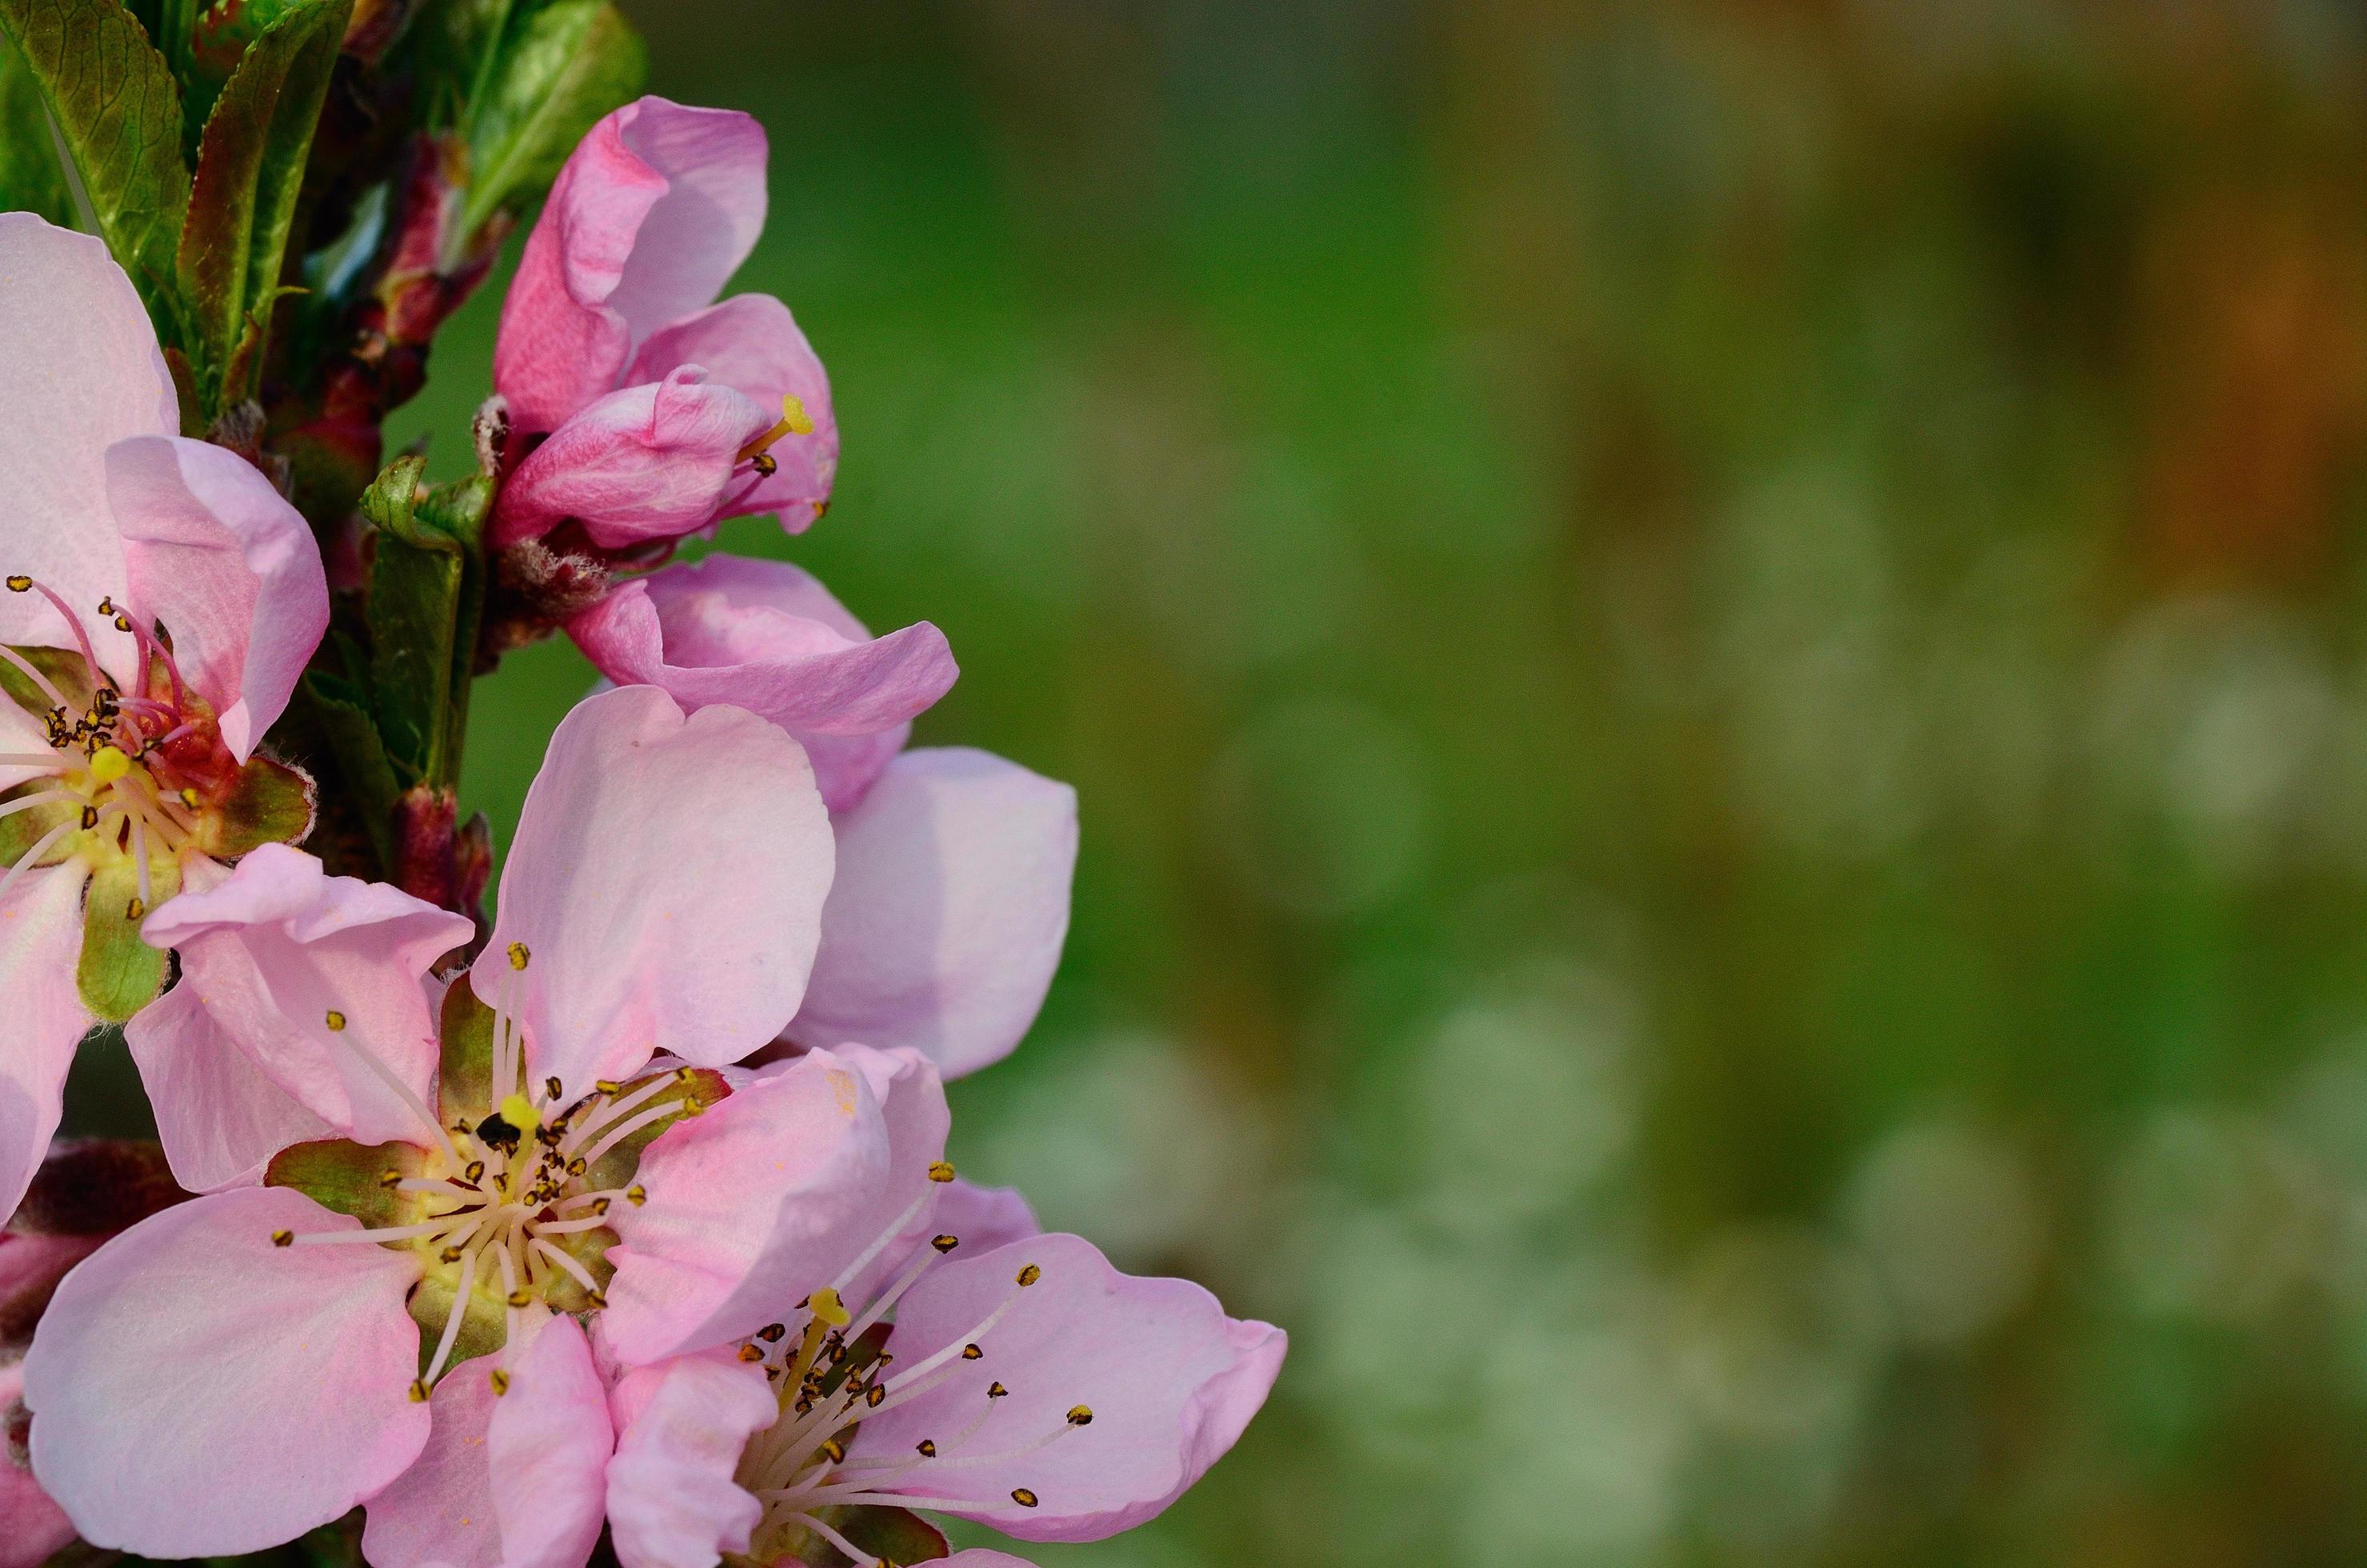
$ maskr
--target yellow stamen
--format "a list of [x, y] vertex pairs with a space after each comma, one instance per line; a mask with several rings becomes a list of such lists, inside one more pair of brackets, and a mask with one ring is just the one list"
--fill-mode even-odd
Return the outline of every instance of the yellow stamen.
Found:
[[516, 1130], [522, 1140], [531, 1138], [539, 1123], [539, 1115], [532, 1102], [522, 1094], [515, 1092], [504, 1097], [498, 1108], [502, 1120]]
[[99, 747], [90, 757], [89, 769], [94, 778], [103, 784], [111, 784], [122, 778], [130, 771], [131, 762], [128, 756], [119, 748], [111, 744]]

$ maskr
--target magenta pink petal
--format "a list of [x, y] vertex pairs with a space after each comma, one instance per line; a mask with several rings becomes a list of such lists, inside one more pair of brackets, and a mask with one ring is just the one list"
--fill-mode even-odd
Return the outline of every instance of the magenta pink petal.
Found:
[[174, 437], [153, 436], [118, 441], [106, 454], [107, 492], [123, 542], [130, 613], [166, 627], [182, 676], [214, 707], [224, 744], [242, 762], [283, 710], [328, 623], [329, 608], [325, 572], [309, 525], [255, 468], [222, 448]]
[[810, 433], [787, 432], [768, 449], [776, 472], [732, 503], [729, 515], [776, 514], [783, 529], [795, 534], [810, 526], [830, 496], [838, 460], [839, 437], [826, 372], [786, 304], [768, 295], [738, 295], [662, 328], [644, 344], [624, 379], [629, 383], [659, 380], [682, 366], [698, 366], [710, 380], [734, 388], [776, 418], [786, 411], [785, 398], [794, 398], [811, 428]]
[[272, 1233], [354, 1230], [358, 1223], [289, 1189], [262, 1187], [216, 1194], [164, 1210], [114, 1238], [64, 1278], [43, 1318], [26, 1364], [26, 1402], [33, 1411], [34, 1472], [93, 1544], [163, 1558], [236, 1554], [271, 1547], [344, 1514], [407, 1469], [429, 1436], [429, 1407], [410, 1401], [419, 1335], [403, 1303], [422, 1270], [416, 1255], [369, 1244], [275, 1246]]
[[837, 817], [838, 873], [823, 918], [822, 940], [803, 1008], [787, 1031], [798, 1043], [827, 1046], [848, 1040], [922, 1050], [953, 1078], [1007, 1056], [1035, 1019], [1057, 967], [1067, 929], [1077, 836], [1075, 796], [1070, 789], [979, 750], [946, 748], [909, 751], [896, 758], [858, 805]]
[[771, 425], [775, 417], [728, 386], [703, 381], [696, 370], [680, 370], [663, 380], [610, 392], [573, 415], [527, 457], [503, 487], [488, 540], [495, 549], [539, 536], [566, 518], [579, 518], [595, 544], [612, 549], [676, 538], [705, 528], [722, 515], [731, 496], [754, 482], [753, 471], [741, 465], [739, 451]]
[[759, 1501], [733, 1482], [734, 1471], [748, 1440], [772, 1425], [780, 1412], [763, 1368], [741, 1361], [728, 1350], [717, 1350], [635, 1369], [621, 1380], [612, 1398], [620, 1434], [607, 1470], [607, 1512], [615, 1548], [623, 1568], [711, 1568], [722, 1553], [744, 1551], [763, 1511]]
[[[6, 1453], [0, 1453], [0, 1568], [40, 1568], [51, 1555], [74, 1540], [76, 1532], [62, 1510], [42, 1491], [33, 1474]], [[0, 1417], [6, 1417], [20, 1396], [23, 1379], [22, 1363], [0, 1366]], [[9, 1237], [0, 1233], [0, 1252], [6, 1252]]]
[[[1229, 1449], [1263, 1401], [1284, 1358], [1285, 1335], [1270, 1325], [1229, 1319], [1210, 1293], [1190, 1281], [1123, 1276], [1080, 1237], [1048, 1233], [966, 1259], [957, 1257], [923, 1277], [900, 1305], [893, 1347], [909, 1365], [945, 1345], [976, 1339], [984, 1354], [923, 1396], [862, 1423], [855, 1449], [862, 1454], [905, 1454], [921, 1439], [941, 1439], [991, 1409], [987, 1421], [948, 1460], [1014, 1450], [1055, 1431], [1063, 1434], [1048, 1446], [993, 1464], [916, 1468], [895, 1485], [900, 1493], [968, 1501], [955, 1511], [1031, 1540], [1094, 1540], [1142, 1523], [1163, 1510]], [[1091, 1410], [1090, 1425], [1070, 1426], [1068, 1413], [1079, 1405]], [[1007, 1300], [1010, 1309], [988, 1332], [979, 1326]], [[1017, 1487], [1040, 1500], [1032, 1509], [1013, 1501]], [[1000, 1381], [1009, 1396], [990, 1401], [987, 1385]], [[1015, 1283], [1030, 1267], [1041, 1272], [1025, 1288]]]
[[686, 107], [651, 96], [615, 111], [594, 126], [562, 169], [531, 234], [504, 310], [495, 352], [494, 381], [522, 431], [549, 431], [617, 382], [636, 347], [662, 326], [711, 302], [753, 247], [764, 222], [766, 140], [760, 125], [743, 113]]

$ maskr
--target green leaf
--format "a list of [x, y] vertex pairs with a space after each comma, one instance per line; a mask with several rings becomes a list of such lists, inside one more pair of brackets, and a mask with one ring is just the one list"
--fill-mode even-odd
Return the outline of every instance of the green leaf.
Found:
[[395, 848], [392, 839], [393, 812], [402, 791], [361, 692], [352, 683], [317, 669], [308, 673], [299, 688], [310, 719], [335, 758], [345, 797], [368, 835], [381, 866], [392, 864]]
[[247, 381], [278, 284], [304, 167], [351, 6], [351, 0], [311, 0], [268, 26], [243, 55], [206, 122], [176, 267], [201, 368], [201, 388], [215, 411], [252, 394]]
[[65, 178], [33, 75], [15, 49], [0, 43], [0, 209], [31, 211], [62, 227], [74, 227], [77, 221], [71, 190]]
[[178, 862], [161, 855], [151, 861], [151, 886], [146, 899], [141, 898], [137, 868], [127, 859], [96, 869], [88, 883], [84, 912], [84, 937], [77, 971], [78, 988], [85, 1006], [103, 1022], [125, 1023], [161, 992], [166, 971], [166, 955], [141, 939], [140, 927], [147, 913], [178, 892]]
[[599, 118], [638, 96], [646, 74], [646, 51], [640, 38], [608, 0], [557, 0], [515, 20], [506, 31], [495, 75], [469, 108], [470, 190], [455, 234], [466, 244], [499, 211], [521, 212], [540, 198], [583, 136]]
[[425, 1166], [425, 1152], [402, 1141], [369, 1145], [334, 1139], [300, 1143], [280, 1151], [267, 1165], [264, 1184], [297, 1189], [334, 1211], [357, 1219], [367, 1227], [394, 1226], [417, 1221], [425, 1209], [419, 1196], [398, 1192], [387, 1182], [391, 1172], [396, 1179], [419, 1176]]
[[202, 819], [200, 846], [212, 858], [227, 859], [242, 855], [266, 843], [300, 843], [308, 835], [315, 817], [317, 792], [311, 778], [296, 767], [257, 754], [241, 768], [229, 791]]
[[449, 783], [446, 761], [450, 728], [447, 722], [457, 678], [465, 680], [467, 662], [457, 642], [468, 564], [461, 543], [429, 521], [417, 504], [417, 483], [425, 460], [410, 456], [394, 461], [362, 496], [361, 511], [377, 528], [368, 608], [370, 641], [370, 680], [378, 725], [389, 756], [404, 780]]
[[180, 94], [165, 62], [120, 0], [0, 0], [0, 31], [28, 65], [43, 106], [58, 128], [95, 213], [100, 233], [164, 327], [179, 323], [174, 259], [189, 199], [190, 177], [181, 157]]

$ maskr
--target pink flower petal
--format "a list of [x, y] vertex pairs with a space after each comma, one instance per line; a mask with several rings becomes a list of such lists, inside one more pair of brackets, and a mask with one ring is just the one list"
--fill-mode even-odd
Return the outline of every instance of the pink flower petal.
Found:
[[611, 113], [593, 127], [562, 168], [527, 244], [504, 309], [495, 352], [494, 379], [521, 430], [548, 431], [614, 385], [636, 347], [663, 326], [710, 302], [748, 254], [764, 226], [765, 135], [756, 120], [738, 112], [685, 107], [649, 96]]
[[429, 1436], [429, 1406], [409, 1400], [419, 1334], [403, 1303], [422, 1270], [416, 1254], [365, 1244], [275, 1247], [271, 1234], [357, 1229], [358, 1224], [288, 1188], [251, 1188], [198, 1199], [161, 1211], [116, 1237], [66, 1277], [43, 1318], [26, 1364], [26, 1402], [35, 1414], [31, 1446], [35, 1473], [91, 1543], [157, 1557], [227, 1555], [262, 1550], [339, 1517], [407, 1469]]
[[[216, 1031], [248, 1056], [253, 1068], [341, 1134], [368, 1144], [397, 1139], [425, 1145], [434, 1142], [420, 1115], [360, 1059], [365, 1051], [394, 1074], [421, 1104], [430, 1106], [438, 1050], [422, 978], [438, 957], [473, 936], [470, 921], [383, 884], [326, 875], [317, 858], [285, 845], [269, 844], [252, 852], [217, 886], [180, 894], [148, 918], [142, 934], [153, 945], [177, 949], [183, 971], [177, 990], [189, 991]], [[176, 1139], [167, 1156], [198, 1171], [254, 1152], [248, 1142], [208, 1153], [178, 1138], [198, 1129], [173, 1116], [162, 1123]], [[165, 1015], [150, 1039], [151, 1057], [204, 1047], [206, 1040], [185, 1029], [173, 1042], [161, 1041], [161, 1025], [189, 1020], [186, 1003]], [[255, 1107], [245, 1131], [295, 1124], [282, 1106]]]
[[927, 1053], [952, 1078], [1007, 1056], [1032, 1023], [1048, 987], [1065, 939], [1077, 840], [1075, 793], [1069, 788], [979, 750], [946, 748], [908, 751], [895, 759], [859, 805], [837, 818], [838, 869], [804, 1006], [787, 1032], [809, 1046], [857, 1040], [881, 1047], [909, 1046]]
[[198, 986], [185, 981], [133, 1017], [124, 1034], [158, 1124], [160, 1140], [176, 1183], [200, 1194], [259, 1182], [272, 1156], [293, 1144], [334, 1136], [335, 1130], [263, 1072], [213, 1020], [198, 999]]
[[556, 1074], [578, 1094], [600, 1078], [625, 1078], [655, 1052], [707, 1066], [731, 1062], [769, 1042], [802, 999], [834, 859], [831, 832], [802, 751], [784, 732], [748, 712], [716, 706], [687, 716], [662, 691], [639, 686], [601, 693], [579, 704], [560, 725], [528, 797], [501, 882], [498, 919], [486, 959], [470, 975], [479, 995], [493, 1004], [513, 975], [503, 955], [522, 942], [531, 963], [515, 981], [535, 1078]]
[[1015, 1187], [985, 1187], [957, 1178], [941, 1191], [934, 1218], [936, 1229], [957, 1236], [964, 1256], [974, 1256], [1042, 1233], [1042, 1228], [1026, 1199]]
[[1028, 1561], [991, 1549], [973, 1548], [957, 1551], [944, 1559], [934, 1568], [1035, 1568]]
[[826, 372], [786, 305], [768, 294], [737, 295], [660, 329], [644, 344], [624, 379], [629, 383], [659, 380], [682, 366], [698, 366], [710, 380], [736, 389], [776, 418], [785, 409], [784, 396], [796, 398], [812, 428], [810, 434], [787, 433], [768, 449], [777, 466], [775, 473], [734, 502], [727, 516], [776, 513], [784, 530], [797, 534], [811, 525], [831, 493], [839, 456], [839, 437]]
[[739, 467], [739, 451], [771, 425], [776, 417], [728, 386], [702, 381], [695, 369], [684, 369], [664, 379], [608, 393], [572, 415], [522, 462], [503, 487], [488, 540], [496, 549], [538, 536], [567, 518], [579, 518], [595, 544], [611, 549], [684, 536], [705, 528], [725, 514], [730, 497], [756, 482], [753, 471]]
[[612, 1210], [609, 1220], [622, 1240], [606, 1254], [615, 1269], [603, 1324], [609, 1344], [624, 1363], [640, 1364], [730, 1342], [779, 1318], [788, 1304], [833, 1281], [896, 1216], [879, 1213], [891, 1182], [889, 1127], [861, 1062], [818, 1051], [765, 1074], [708, 1111], [668, 1129], [645, 1151], [639, 1170], [647, 1203]]
[[0, 900], [0, 996], [6, 997], [6, 1020], [0, 1027], [0, 1218], [13, 1214], [40, 1164], [62, 1118], [63, 1083], [79, 1041], [95, 1021], [80, 1000], [75, 973], [82, 939], [80, 903], [86, 872], [75, 862], [51, 869], [27, 870]]
[[125, 552], [130, 610], [165, 625], [184, 679], [215, 707], [224, 744], [242, 762], [282, 710], [329, 622], [325, 572], [309, 525], [254, 466], [221, 447], [160, 435], [122, 440], [106, 451], [107, 489]]
[[[7, 506], [0, 511], [0, 574], [30, 574], [64, 597], [85, 620], [105, 661], [119, 676], [130, 671], [133, 643], [95, 615], [97, 601], [126, 590], [125, 563], [108, 505], [104, 453], [118, 439], [176, 433], [177, 401], [149, 319], [130, 281], [97, 238], [56, 228], [28, 212], [0, 213], [0, 472], [7, 475]], [[0, 596], [0, 642], [72, 648], [75, 640], [44, 598], [27, 594]]]
[[604, 675], [619, 685], [646, 684], [663, 688], [687, 710], [722, 702], [747, 709], [790, 731], [809, 751], [825, 802], [835, 812], [855, 803], [902, 747], [911, 719], [935, 702], [952, 685], [958, 671], [942, 633], [925, 621], [875, 640], [812, 575], [787, 563], [718, 554], [694, 564], [670, 566], [623, 585], [569, 624], [570, 633]]
[[[1051, 1233], [946, 1264], [923, 1276], [900, 1304], [892, 1349], [910, 1366], [944, 1346], [976, 1339], [985, 1353], [926, 1394], [862, 1423], [855, 1447], [858, 1453], [906, 1455], [921, 1438], [944, 1439], [991, 1406], [985, 1424], [947, 1460], [1018, 1449], [1053, 1431], [1064, 1434], [1048, 1446], [1004, 1461], [963, 1468], [921, 1466], [894, 1483], [901, 1494], [971, 1500], [970, 1506], [946, 1508], [1030, 1540], [1095, 1540], [1144, 1522], [1164, 1509], [1229, 1449], [1263, 1401], [1284, 1358], [1285, 1335], [1271, 1325], [1229, 1319], [1210, 1293], [1190, 1281], [1123, 1276], [1082, 1238]], [[982, 1335], [978, 1326], [1016, 1290], [1009, 1312]], [[1067, 1413], [1079, 1404], [1091, 1410], [1091, 1425], [1069, 1427]], [[1041, 1268], [1040, 1278], [1022, 1290], [1014, 1282], [1028, 1264]], [[1013, 1501], [1013, 1489], [1025, 1487], [1040, 1500], [1032, 1510]], [[988, 1384], [1005, 1384], [1009, 1396], [989, 1401]]]
[[[0, 1568], [40, 1568], [50, 1555], [74, 1540], [76, 1532], [65, 1514], [41, 1489], [31, 1472], [5, 1452], [0, 1452]], [[0, 1367], [0, 1424], [12, 1415], [22, 1392], [23, 1373], [21, 1362]], [[33, 1240], [0, 1234], [0, 1253], [7, 1252], [10, 1243]]]
[[674, 1358], [628, 1372], [612, 1396], [621, 1435], [607, 1470], [607, 1510], [614, 1546], [623, 1568], [711, 1568], [724, 1552], [743, 1551], [763, 1512], [759, 1501], [733, 1482], [735, 1469], [749, 1439], [773, 1424], [780, 1412], [763, 1368], [742, 1361], [726, 1350]]
[[[374, 1568], [423, 1568], [439, 1562], [457, 1568], [583, 1568], [602, 1529], [606, 1469], [613, 1445], [606, 1396], [581, 1327], [571, 1317], [542, 1312], [521, 1320], [520, 1338], [501, 1352], [456, 1366], [438, 1382], [431, 1400], [435, 1427], [413, 1466], [368, 1503], [363, 1550]], [[489, 1376], [498, 1363], [509, 1376], [507, 1393], [495, 1395]]]

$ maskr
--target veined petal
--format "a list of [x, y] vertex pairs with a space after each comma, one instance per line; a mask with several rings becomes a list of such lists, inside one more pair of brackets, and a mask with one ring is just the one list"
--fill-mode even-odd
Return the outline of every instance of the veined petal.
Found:
[[125, 1037], [158, 1124], [159, 1139], [176, 1184], [199, 1194], [259, 1182], [273, 1154], [294, 1144], [334, 1136], [335, 1129], [266, 1075], [213, 1019], [198, 999], [198, 987], [186, 980], [136, 1015], [125, 1027]]
[[224, 744], [242, 763], [283, 709], [329, 621], [325, 572], [309, 525], [253, 465], [221, 447], [159, 435], [119, 441], [105, 454], [108, 499], [123, 541], [130, 611], [162, 622], [172, 637], [175, 659], [186, 679], [214, 706]]
[[643, 1153], [639, 1173], [648, 1196], [643, 1206], [613, 1210], [608, 1220], [622, 1240], [606, 1254], [615, 1267], [603, 1324], [610, 1346], [625, 1364], [641, 1364], [723, 1344], [750, 1334], [855, 1261], [892, 1214], [879, 1218], [883, 1190], [891, 1179], [889, 1126], [859, 1062], [817, 1051], [758, 1079], [699, 1117], [672, 1125]]
[[[486, 956], [470, 973], [479, 997], [496, 1006], [514, 982], [514, 1013], [524, 1021], [534, 1082], [553, 1074], [578, 1094], [601, 1078], [627, 1078], [655, 1052], [708, 1067], [731, 1062], [770, 1042], [803, 996], [834, 858], [828, 822], [801, 750], [787, 733], [747, 711], [714, 706], [687, 716], [661, 690], [634, 686], [598, 694], [579, 704], [560, 725], [527, 799], [502, 880], [497, 924]], [[506, 967], [514, 947], [529, 964], [521, 973]]]
[[661, 328], [643, 345], [625, 377], [627, 383], [658, 380], [685, 365], [700, 367], [708, 379], [738, 390], [770, 415], [786, 410], [785, 397], [795, 399], [811, 430], [786, 434], [768, 449], [776, 471], [734, 501], [727, 516], [776, 513], [786, 532], [801, 532], [814, 521], [830, 494], [838, 460], [840, 439], [824, 369], [787, 306], [770, 295], [739, 295]]
[[875, 640], [813, 576], [788, 563], [717, 554], [694, 564], [670, 566], [624, 585], [570, 623], [569, 632], [605, 676], [620, 685], [647, 684], [664, 689], [687, 710], [719, 702], [747, 709], [790, 731], [809, 751], [825, 802], [835, 812], [853, 806], [902, 747], [912, 718], [936, 702], [959, 673], [942, 632], [925, 621]]
[[78, 863], [67, 862], [52, 868], [28, 869], [0, 900], [0, 997], [6, 997], [6, 1020], [0, 1020], [0, 1217], [13, 1214], [46, 1153], [62, 1116], [63, 1082], [80, 1040], [95, 1021], [80, 999], [75, 972], [82, 941], [80, 904], [85, 874]]
[[848, 1040], [922, 1050], [951, 1078], [997, 1062], [1017, 1044], [1041, 1007], [1065, 939], [1078, 835], [1074, 790], [987, 753], [965, 748], [929, 748], [900, 755], [857, 806], [836, 818], [838, 871], [824, 915], [822, 941], [802, 1009], [787, 1032], [802, 1045], [831, 1045]]
[[[131, 670], [133, 643], [94, 613], [101, 597], [123, 596], [127, 584], [123, 550], [108, 511], [104, 455], [112, 443], [132, 437], [174, 435], [178, 429], [177, 399], [145, 311], [129, 279], [97, 238], [53, 227], [30, 212], [0, 213], [0, 472], [7, 475], [7, 506], [0, 510], [0, 573], [30, 574], [62, 596], [83, 617], [104, 662], [120, 678]], [[0, 595], [0, 642], [73, 648], [76, 641], [48, 602], [36, 594]]]
[[273, 1233], [358, 1229], [357, 1222], [287, 1188], [250, 1188], [197, 1199], [154, 1214], [110, 1241], [64, 1278], [43, 1318], [26, 1364], [26, 1402], [33, 1411], [34, 1473], [92, 1543], [161, 1558], [226, 1555], [263, 1550], [339, 1517], [409, 1467], [429, 1435], [429, 1406], [409, 1400], [419, 1340], [404, 1298], [422, 1272], [416, 1254], [368, 1244], [275, 1246]]
[[732, 1479], [747, 1440], [771, 1426], [779, 1411], [763, 1368], [741, 1361], [728, 1351], [676, 1358], [627, 1372], [611, 1396], [620, 1437], [607, 1469], [607, 1512], [615, 1548], [623, 1568], [712, 1568], [723, 1552], [744, 1551], [762, 1512], [761, 1503]]
[[729, 386], [705, 382], [696, 369], [683, 369], [659, 381], [632, 386], [606, 394], [572, 415], [524, 460], [503, 487], [488, 538], [495, 549], [538, 536], [569, 517], [579, 519], [594, 542], [606, 549], [676, 538], [706, 528], [724, 514], [728, 497], [754, 482], [753, 472], [736, 472], [740, 451], [771, 425], [774, 416]]
[[549, 431], [615, 384], [638, 345], [663, 325], [710, 302], [747, 256], [762, 229], [766, 207], [764, 132], [753, 119], [739, 112], [687, 107], [647, 96], [597, 121], [562, 167], [528, 242], [504, 305], [495, 350], [494, 380], [521, 431]]
[[[285, 845], [266, 844], [251, 852], [220, 884], [170, 900], [146, 921], [142, 934], [152, 945], [177, 949], [184, 971], [177, 989], [190, 991], [221, 1038], [236, 1044], [258, 1071], [340, 1134], [368, 1144], [399, 1139], [425, 1145], [435, 1140], [416, 1111], [360, 1059], [366, 1051], [407, 1087], [410, 1099], [430, 1107], [437, 1051], [423, 978], [436, 960], [473, 935], [471, 922], [386, 885], [326, 875], [317, 858]], [[286, 1122], [283, 1110], [258, 1110], [255, 1116]], [[185, 1146], [172, 1154], [176, 1163], [199, 1157]], [[186, 1006], [166, 1019], [187, 1019]], [[179, 1045], [205, 1044], [184, 1035]]]
[[[1285, 1335], [1269, 1324], [1229, 1319], [1208, 1291], [1187, 1280], [1123, 1276], [1082, 1238], [1050, 1233], [945, 1265], [923, 1276], [899, 1305], [893, 1347], [907, 1365], [966, 1336], [1014, 1292], [1024, 1267], [1040, 1270], [983, 1341], [984, 1355], [921, 1397], [863, 1423], [855, 1446], [864, 1454], [908, 1454], [919, 1440], [963, 1430], [980, 1410], [992, 1410], [983, 1426], [947, 1459], [1014, 1449], [1063, 1427], [1079, 1406], [1092, 1416], [1048, 1445], [1007, 1460], [963, 1468], [920, 1467], [898, 1489], [976, 1502], [957, 1511], [1025, 1540], [1094, 1540], [1142, 1523], [1163, 1510], [1229, 1449], [1264, 1399], [1284, 1358]], [[1037, 1506], [1021, 1506], [1011, 1495], [1019, 1487], [1034, 1494]], [[1008, 1396], [989, 1400], [989, 1383], [1005, 1385]]]

